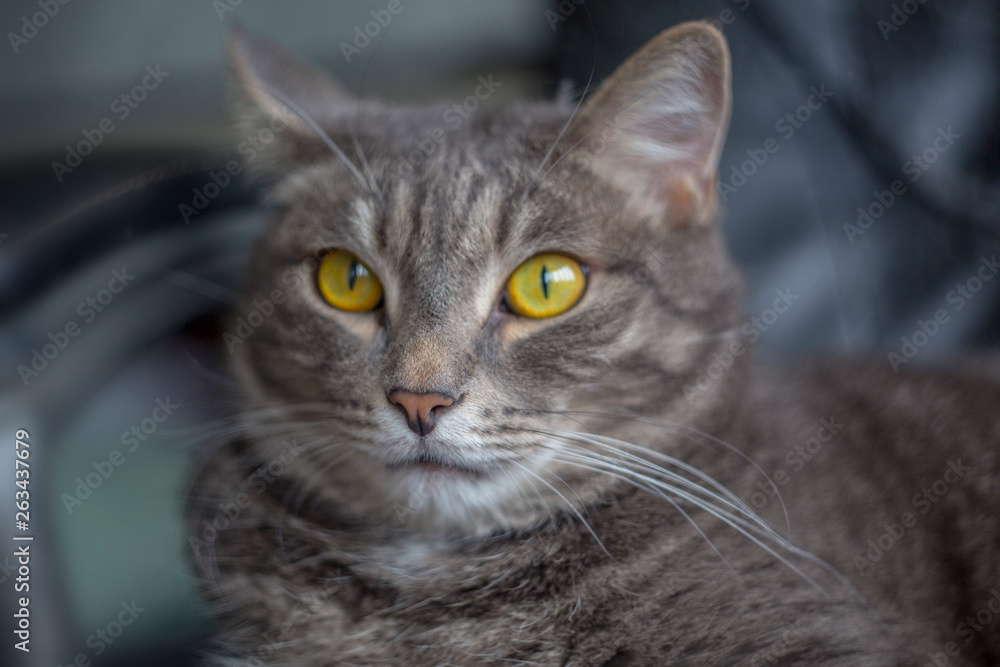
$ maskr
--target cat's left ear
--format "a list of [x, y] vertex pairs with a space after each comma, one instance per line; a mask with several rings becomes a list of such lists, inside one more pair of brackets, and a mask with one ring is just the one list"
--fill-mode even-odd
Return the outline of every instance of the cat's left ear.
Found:
[[318, 70], [269, 41], [236, 25], [230, 29], [227, 48], [229, 60], [236, 86], [235, 112], [242, 135], [256, 140], [249, 143], [256, 149], [265, 150], [271, 155], [304, 160], [311, 154], [321, 154], [322, 139], [312, 123], [327, 131], [343, 127], [356, 108], [356, 99]]
[[676, 225], [689, 221], [706, 224], [714, 220], [717, 203], [716, 187], [718, 162], [730, 115], [730, 59], [725, 39], [719, 31], [705, 22], [692, 22], [679, 25], [660, 34], [623, 63], [585, 104], [573, 124], [574, 138], [583, 144], [592, 168], [638, 197], [651, 197], [665, 208], [668, 219]]

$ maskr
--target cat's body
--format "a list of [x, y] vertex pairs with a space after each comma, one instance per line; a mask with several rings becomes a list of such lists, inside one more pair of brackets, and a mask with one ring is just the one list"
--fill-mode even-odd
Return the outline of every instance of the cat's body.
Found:
[[[219, 590], [239, 611], [231, 627], [250, 654], [300, 664], [488, 664], [517, 659], [557, 665], [603, 665], [619, 652], [631, 657], [611, 664], [781, 664], [882, 665], [933, 664], [927, 654], [944, 654], [949, 643], [962, 651], [947, 664], [995, 664], [1000, 648], [1000, 620], [978, 632], [965, 619], [988, 607], [1000, 580], [996, 526], [997, 469], [996, 425], [991, 432], [969, 426], [1000, 401], [1000, 385], [972, 377], [958, 379], [927, 373], [899, 377], [831, 363], [800, 374], [768, 373], [733, 411], [716, 420], [718, 437], [736, 443], [769, 474], [785, 469], [788, 483], [779, 487], [797, 544], [819, 555], [847, 576], [878, 613], [865, 609], [848, 590], [808, 568], [832, 599], [731, 529], [695, 511], [704, 538], [668, 502], [623, 484], [622, 495], [587, 513], [587, 521], [611, 553], [609, 558], [581, 522], [565, 519], [556, 525], [464, 544], [416, 538], [397, 527], [370, 531], [349, 525], [337, 528], [335, 507], [294, 518], [281, 509], [288, 490], [279, 485], [260, 494], [240, 517], [246, 528], [224, 532], [217, 549], [247, 555], [237, 563], [220, 562]], [[734, 455], [722, 456], [698, 437], [675, 453], [750, 498], [756, 490], [769, 497], [763, 511], [775, 526], [784, 526], [784, 516], [763, 475]], [[256, 467], [246, 463], [242, 469], [213, 468], [211, 484], [235, 489]], [[897, 532], [905, 511], [917, 521]], [[305, 638], [279, 650], [270, 643]], [[872, 452], [873, 433], [887, 451]], [[280, 516], [283, 549], [274, 540]], [[940, 404], [944, 388], [953, 404]], [[798, 446], [809, 458], [790, 456]], [[833, 426], [827, 439], [822, 420]], [[730, 571], [709, 540], [734, 569]]]
[[[995, 361], [967, 371], [891, 371], [886, 364], [839, 362], [792, 371], [758, 367], [740, 339], [740, 291], [713, 224], [715, 164], [728, 112], [728, 58], [721, 35], [691, 23], [661, 35], [621, 68], [567, 124], [570, 108], [543, 104], [479, 115], [454, 132], [412, 175], [399, 170], [413, 136], [431, 114], [353, 102], [270, 48], [244, 36], [234, 41], [234, 61], [258, 117], [287, 121], [282, 167], [292, 173], [277, 189], [278, 212], [255, 261], [248, 303], [273, 297], [276, 311], [235, 353], [246, 390], [245, 432], [201, 461], [191, 505], [192, 542], [221, 622], [218, 650], [238, 664], [855, 665], [994, 664], [1000, 659], [1000, 593], [989, 624], [974, 620], [1000, 585], [999, 373]], [[561, 252], [586, 266], [586, 290], [575, 305], [546, 320], [511, 313], [504, 280], [528, 258]], [[334, 309], [316, 287], [316, 260], [335, 248], [350, 251], [380, 276], [385, 299], [364, 313]], [[341, 160], [314, 134], [313, 118], [348, 154]], [[292, 99], [306, 122], [279, 112]]]

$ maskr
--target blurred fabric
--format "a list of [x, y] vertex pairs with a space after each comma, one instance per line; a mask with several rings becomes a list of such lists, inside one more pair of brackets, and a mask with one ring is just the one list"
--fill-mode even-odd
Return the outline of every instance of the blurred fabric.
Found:
[[[709, 19], [722, 28], [729, 41], [733, 63], [733, 115], [720, 167], [725, 230], [730, 250], [751, 281], [747, 314], [761, 313], [773, 302], [775, 290], [790, 288], [802, 297], [760, 340], [761, 351], [780, 357], [830, 351], [896, 350], [942, 308], [950, 318], [919, 352], [921, 360], [943, 356], [957, 349], [995, 344], [1000, 336], [1000, 280], [988, 280], [973, 294], [981, 261], [1000, 251], [1000, 5], [986, 0], [960, 0], [956, 2], [812, 0], [789, 2], [757, 0], [711, 0], [704, 2], [659, 2], [655, 0], [602, 0], [585, 3], [562, 20], [557, 59], [559, 71], [576, 82], [597, 81], [664, 27], [692, 19]], [[806, 105], [817, 88], [829, 95], [816, 110]], [[776, 141], [776, 152], [760, 157], [768, 138]]]

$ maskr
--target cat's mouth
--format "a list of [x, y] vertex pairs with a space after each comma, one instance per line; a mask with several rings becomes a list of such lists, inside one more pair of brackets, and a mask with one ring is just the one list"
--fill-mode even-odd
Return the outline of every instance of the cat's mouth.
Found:
[[440, 473], [454, 475], [460, 475], [477, 478], [485, 477], [487, 473], [484, 469], [472, 466], [425, 452], [421, 452], [414, 456], [386, 464], [390, 469], [408, 471], [412, 471], [428, 473]]

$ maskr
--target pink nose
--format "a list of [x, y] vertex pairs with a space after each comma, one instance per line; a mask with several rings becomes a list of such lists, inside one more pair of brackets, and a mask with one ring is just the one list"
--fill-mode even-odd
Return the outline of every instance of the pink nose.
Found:
[[418, 393], [401, 390], [397, 390], [388, 394], [387, 399], [399, 408], [405, 415], [409, 428], [418, 435], [425, 436], [433, 430], [440, 414], [456, 403], [456, 399], [446, 394], [434, 392], [424, 392]]

